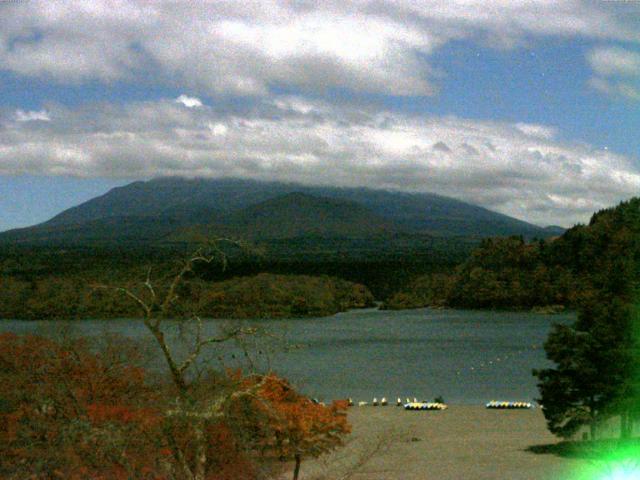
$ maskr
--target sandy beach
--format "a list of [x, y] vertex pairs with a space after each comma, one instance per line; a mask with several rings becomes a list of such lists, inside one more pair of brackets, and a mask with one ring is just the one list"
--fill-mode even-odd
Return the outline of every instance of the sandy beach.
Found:
[[[354, 407], [349, 410], [349, 418], [354, 430], [345, 448], [319, 460], [308, 460], [302, 464], [301, 479], [340, 479], [344, 478], [384, 480], [458, 480], [462, 479], [479, 480], [550, 480], [575, 479], [588, 461], [530, 452], [529, 447], [558, 443], [558, 439], [547, 431], [541, 410], [488, 410], [481, 406], [450, 406], [446, 411], [409, 411], [393, 406], [381, 407]], [[345, 477], [351, 471], [351, 476]]]

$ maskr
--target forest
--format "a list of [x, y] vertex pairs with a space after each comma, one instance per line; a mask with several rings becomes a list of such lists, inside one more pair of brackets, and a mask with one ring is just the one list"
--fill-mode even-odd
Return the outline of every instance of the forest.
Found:
[[448, 272], [419, 275], [404, 288], [390, 296], [385, 303], [385, 308], [392, 309], [415, 308], [430, 306], [490, 309], [537, 309], [548, 311], [574, 307], [579, 289], [580, 268], [574, 265], [568, 265], [557, 260], [567, 240], [564, 236], [555, 240], [527, 242], [521, 237], [484, 239], [478, 248], [474, 250], [468, 259]]
[[[379, 255], [324, 256], [306, 247], [298, 249], [299, 255], [291, 255], [280, 246], [251, 245], [240, 248], [232, 242], [225, 247], [226, 264], [197, 266], [182, 287], [183, 300], [195, 311], [206, 317], [248, 318], [318, 316], [330, 315], [351, 308], [372, 306], [375, 300], [383, 302], [382, 308], [393, 309], [440, 307], [492, 309], [531, 309], [549, 313], [575, 308], [584, 292], [585, 277], [592, 275], [599, 264], [605, 235], [628, 228], [621, 216], [634, 208], [637, 199], [616, 208], [595, 213], [589, 225], [578, 225], [551, 239], [527, 241], [520, 236], [488, 238], [480, 241], [474, 249], [471, 240], [452, 242], [447, 250], [437, 242], [440, 250], [397, 254], [382, 251]], [[139, 286], [149, 275], [161, 283], [172, 275], [180, 261], [195, 245], [185, 244], [145, 245], [144, 244], [82, 246], [4, 246], [0, 251], [0, 317], [20, 319], [129, 317], [136, 314], [133, 308], [122, 303], [118, 292], [103, 286]]]
[[461, 308], [502, 309], [535, 309], [542, 311], [554, 312], [564, 308], [575, 309], [584, 297], [591, 294], [590, 290], [606, 283], [602, 273], [611, 271], [604, 262], [611, 261], [610, 248], [618, 248], [619, 262], [623, 262], [627, 253], [617, 245], [624, 239], [635, 242], [635, 232], [640, 224], [637, 217], [640, 199], [632, 199], [613, 208], [603, 210], [594, 214], [588, 225], [576, 225], [557, 238], [527, 242], [521, 237], [485, 238], [464, 262], [449, 271], [418, 275], [403, 288], [389, 297], [385, 303], [385, 308], [394, 309], [440, 306]]
[[[181, 307], [208, 318], [266, 318], [320, 316], [331, 315], [348, 309], [374, 306], [373, 296], [365, 286], [329, 276], [282, 275], [263, 273], [254, 276], [238, 277], [219, 282], [206, 282], [195, 278], [180, 287]], [[130, 279], [121, 283], [106, 284], [101, 281], [78, 277], [49, 277], [35, 280], [21, 280], [13, 278], [3, 278], [0, 293], [0, 318], [36, 320], [47, 319], [134, 318], [139, 314], [135, 305], [122, 301], [126, 299], [117, 287], [140, 288], [141, 283]]]
[[[465, 241], [435, 256], [431, 251], [408, 254], [382, 253], [378, 255], [333, 255], [329, 257], [307, 250], [305, 254], [292, 255], [281, 247], [265, 251], [263, 246], [245, 245], [241, 248], [229, 241], [224, 248], [225, 264], [217, 261], [212, 264], [198, 265], [184, 282], [181, 293], [189, 307], [207, 317], [231, 316], [235, 318], [290, 317], [330, 315], [347, 309], [372, 306], [374, 299], [384, 299], [417, 276], [429, 272], [449, 271], [467, 255], [471, 244]], [[5, 246], [0, 248], [0, 318], [26, 319], [131, 317], [136, 315], [135, 308], [122, 302], [122, 296], [115, 290], [101, 287], [140, 287], [148, 277], [161, 284], [166, 283], [189, 253], [198, 248], [197, 244], [146, 245], [140, 244], [109, 244], [81, 246], [58, 245], [36, 246]]]

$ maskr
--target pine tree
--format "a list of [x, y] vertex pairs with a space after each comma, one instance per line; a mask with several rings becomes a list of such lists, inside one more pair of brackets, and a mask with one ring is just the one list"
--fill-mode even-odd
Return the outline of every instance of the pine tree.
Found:
[[574, 252], [584, 270], [580, 273], [581, 292], [578, 304], [578, 319], [571, 325], [555, 325], [545, 345], [547, 357], [556, 364], [554, 368], [533, 371], [539, 380], [539, 388], [545, 416], [551, 433], [568, 438], [584, 425], [590, 425], [592, 438], [595, 438], [597, 422], [613, 416], [619, 416], [621, 420], [620, 437], [630, 437], [634, 421], [640, 410], [640, 319], [636, 305], [638, 298], [638, 282], [640, 270], [640, 199], [634, 199], [615, 208], [594, 214], [589, 226], [573, 233], [580, 236], [580, 249]]

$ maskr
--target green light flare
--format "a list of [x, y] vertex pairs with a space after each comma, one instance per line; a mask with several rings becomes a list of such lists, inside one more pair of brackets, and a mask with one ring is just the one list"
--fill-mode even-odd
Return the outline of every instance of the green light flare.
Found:
[[575, 475], [566, 480], [640, 480], [640, 446], [637, 442], [632, 445], [620, 446], [611, 452], [607, 453], [602, 452], [601, 455], [590, 457], [586, 466], [580, 468]]
[[616, 468], [612, 473], [602, 478], [602, 480], [627, 480], [636, 479], [640, 478], [640, 472], [638, 471], [637, 464], [632, 466], [620, 466]]
[[628, 461], [617, 462], [613, 464], [609, 464], [606, 461], [606, 466], [597, 470], [595, 474], [589, 478], [592, 480], [640, 480], [640, 466], [636, 460], [626, 460]]
[[[594, 442], [590, 448], [592, 461], [592, 468], [586, 471], [587, 476], [581, 476], [580, 479], [591, 480], [640, 480], [640, 439], [636, 438], [631, 438], [624, 440], [603, 440]], [[630, 418], [632, 425], [636, 422], [638, 405], [640, 404], [640, 353], [640, 307], [637, 302], [631, 313], [631, 345], [632, 370], [628, 393], [630, 394]], [[633, 425], [630, 432], [633, 437]]]

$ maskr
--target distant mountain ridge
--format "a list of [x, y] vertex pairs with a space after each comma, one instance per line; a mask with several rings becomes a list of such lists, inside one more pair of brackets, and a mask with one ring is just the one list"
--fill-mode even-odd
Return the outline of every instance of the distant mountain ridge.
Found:
[[405, 193], [361, 188], [316, 187], [297, 184], [236, 179], [192, 179], [165, 177], [114, 188], [105, 194], [62, 212], [44, 223], [31, 227], [0, 233], [0, 242], [83, 242], [127, 240], [145, 242], [180, 240], [182, 231], [218, 232], [254, 239], [276, 238], [280, 239], [310, 236], [356, 238], [385, 235], [390, 236], [402, 234], [413, 235], [480, 237], [514, 235], [543, 238], [563, 233], [558, 227], [544, 228], [458, 200], [434, 194]]

